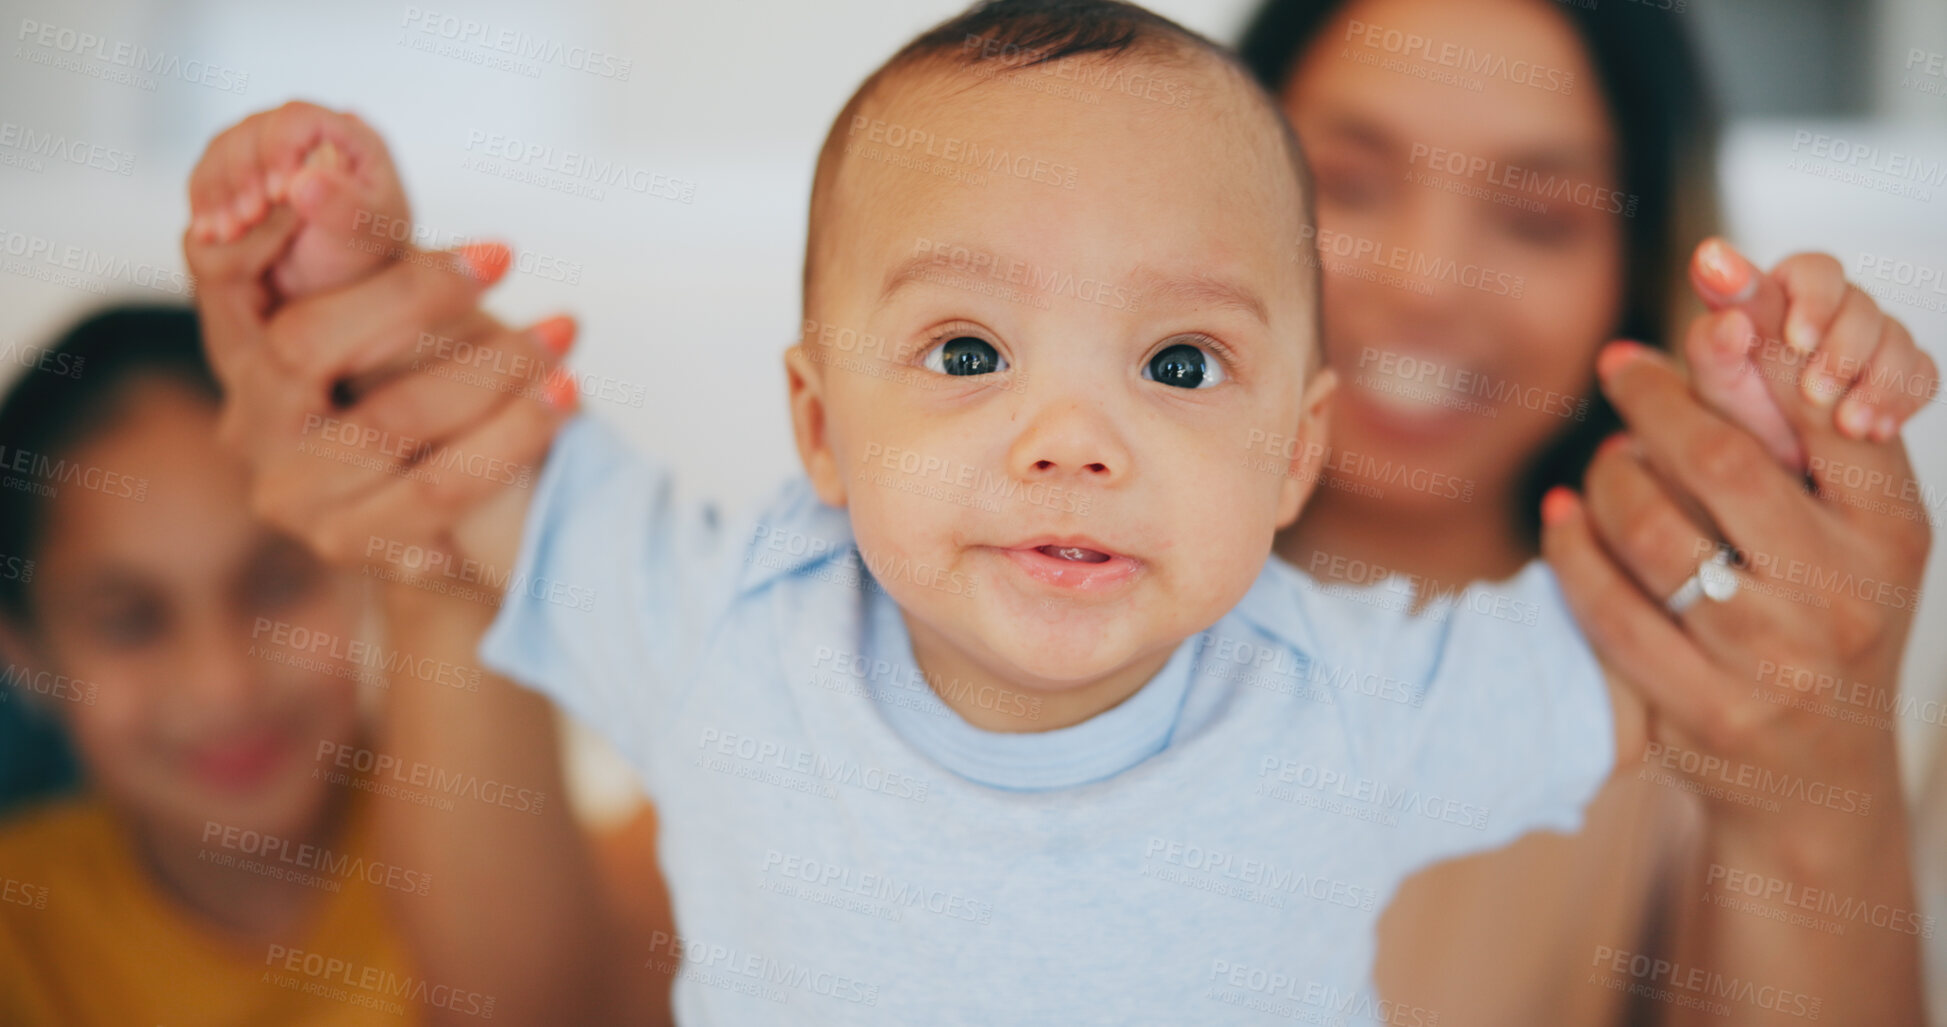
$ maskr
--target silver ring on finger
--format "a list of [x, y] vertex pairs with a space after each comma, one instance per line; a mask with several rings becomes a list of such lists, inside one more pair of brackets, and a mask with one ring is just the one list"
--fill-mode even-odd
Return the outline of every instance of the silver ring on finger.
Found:
[[1715, 553], [1700, 562], [1696, 571], [1672, 593], [1665, 603], [1666, 608], [1672, 615], [1680, 616], [1702, 599], [1722, 604], [1735, 597], [1740, 587], [1739, 577], [1731, 564], [1732, 550], [1728, 545], [1720, 544]]

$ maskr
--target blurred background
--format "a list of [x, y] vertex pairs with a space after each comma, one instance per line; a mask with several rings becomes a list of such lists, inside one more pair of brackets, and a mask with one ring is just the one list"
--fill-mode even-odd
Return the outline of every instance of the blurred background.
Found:
[[[804, 212], [815, 153], [831, 119], [862, 76], [912, 34], [961, 8], [960, 0], [747, 0], [726, 4], [336, 0], [328, 4], [7, 0], [0, 98], [0, 342], [42, 343], [81, 313], [115, 298], [187, 301], [178, 237], [186, 221], [186, 176], [210, 136], [248, 113], [297, 97], [358, 112], [386, 137], [408, 185], [418, 220], [441, 246], [467, 236], [507, 240], [522, 253], [516, 272], [491, 297], [496, 312], [520, 321], [572, 311], [584, 327], [574, 361], [647, 401], [589, 400], [589, 406], [676, 464], [689, 491], [741, 505], [794, 471], [779, 354], [795, 335]], [[1719, 186], [1732, 240], [1765, 265], [1800, 247], [1828, 250], [1947, 367], [1947, 3], [1936, 0], [1654, 0], [1694, 29], [1727, 120]], [[674, 189], [565, 191], [562, 180], [518, 181], [478, 170], [493, 151], [530, 143], [622, 163], [674, 181]], [[1903, 721], [1904, 767], [1923, 816], [1922, 886], [1933, 914], [1947, 917], [1947, 790], [1937, 785], [1941, 726]], [[185, 72], [114, 81], [80, 72], [35, 39], [29, 24], [49, 24], [179, 57]], [[1947, 695], [1947, 561], [1933, 560], [1902, 687], [1928, 699]], [[451, 17], [601, 55], [582, 66], [505, 54], [432, 29]], [[1847, 179], [1842, 160], [1813, 157], [1808, 139], [1820, 136], [1911, 158], [1899, 188]], [[1248, 0], [1157, 0], [1150, 6], [1225, 43], [1236, 40]], [[1947, 423], [1936, 403], [1906, 432], [1929, 495], [1947, 496]], [[592, 810], [622, 799], [627, 777], [580, 742], [579, 783]], [[80, 138], [111, 155], [86, 168], [31, 152], [21, 133]], [[22, 259], [22, 247], [45, 244], [88, 254], [81, 271], [53, 277]], [[1947, 951], [1936, 941], [1932, 979], [1947, 982]]]

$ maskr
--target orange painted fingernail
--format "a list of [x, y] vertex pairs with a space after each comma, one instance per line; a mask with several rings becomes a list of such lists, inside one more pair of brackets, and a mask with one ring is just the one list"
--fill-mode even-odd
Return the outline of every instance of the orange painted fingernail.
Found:
[[511, 250], [501, 243], [471, 243], [459, 250], [459, 258], [462, 263], [461, 272], [488, 284], [498, 281], [503, 276], [511, 262]]
[[566, 353], [576, 339], [576, 323], [573, 318], [563, 315], [559, 315], [543, 320], [532, 327], [531, 332], [547, 351], [558, 357]]
[[1607, 438], [1598, 446], [1597, 453], [1611, 453], [1618, 450], [1633, 448], [1634, 442], [1628, 431], [1618, 431]]
[[568, 411], [574, 409], [577, 403], [578, 391], [573, 374], [565, 367], [557, 367], [549, 376], [544, 388], [544, 397], [547, 403], [559, 410]]
[[1628, 340], [1618, 340], [1607, 345], [1598, 356], [1597, 366], [1598, 374], [1605, 380], [1612, 377], [1626, 365], [1641, 356], [1644, 348], [1641, 344]]
[[1711, 238], [1699, 248], [1698, 261], [1713, 289], [1727, 302], [1739, 303], [1748, 299], [1755, 293], [1758, 280], [1755, 269], [1721, 238]]
[[1546, 492], [1541, 501], [1541, 517], [1544, 525], [1552, 526], [1561, 522], [1573, 514], [1577, 504], [1575, 493], [1565, 486], [1555, 486]]

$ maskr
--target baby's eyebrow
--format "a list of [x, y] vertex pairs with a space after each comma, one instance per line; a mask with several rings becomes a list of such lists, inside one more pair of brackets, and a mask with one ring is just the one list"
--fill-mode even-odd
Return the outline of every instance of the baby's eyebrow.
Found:
[[1251, 316], [1268, 327], [1269, 319], [1266, 305], [1259, 294], [1241, 282], [1218, 274], [1203, 272], [1170, 273], [1143, 264], [1131, 273], [1129, 281], [1140, 307], [1170, 303], [1201, 308], [1216, 307], [1231, 308]]
[[911, 284], [928, 280], [931, 276], [954, 269], [930, 251], [911, 256], [892, 267], [887, 274], [875, 308], [882, 308], [899, 292]]
[[[1269, 326], [1268, 308], [1258, 293], [1242, 283], [1223, 275], [1205, 272], [1170, 272], [1147, 265], [1138, 265], [1124, 282], [1134, 299], [1133, 310], [1162, 305], [1231, 308], [1255, 318], [1262, 324]], [[897, 293], [909, 285], [931, 279], [943, 270], [966, 273], [969, 269], [942, 262], [936, 253], [918, 253], [894, 265], [888, 272], [876, 306], [882, 308]], [[1032, 261], [1014, 261], [999, 257], [999, 266], [1035, 267]]]

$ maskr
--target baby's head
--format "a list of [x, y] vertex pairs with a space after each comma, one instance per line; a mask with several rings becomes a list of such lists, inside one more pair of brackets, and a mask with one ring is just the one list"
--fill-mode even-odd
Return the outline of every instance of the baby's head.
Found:
[[916, 39], [867, 80], [837, 118], [820, 156], [812, 197], [805, 272], [805, 333], [788, 357], [797, 443], [813, 484], [826, 502], [847, 507], [865, 562], [903, 610], [921, 660], [999, 675], [1032, 689], [1060, 691], [1159, 666], [1176, 644], [1220, 619], [1248, 590], [1269, 554], [1274, 531], [1295, 519], [1315, 477], [1332, 377], [1319, 367], [1307, 176], [1296, 142], [1270, 98], [1216, 45], [1140, 8], [1098, 0], [1006, 0], [980, 6]]

